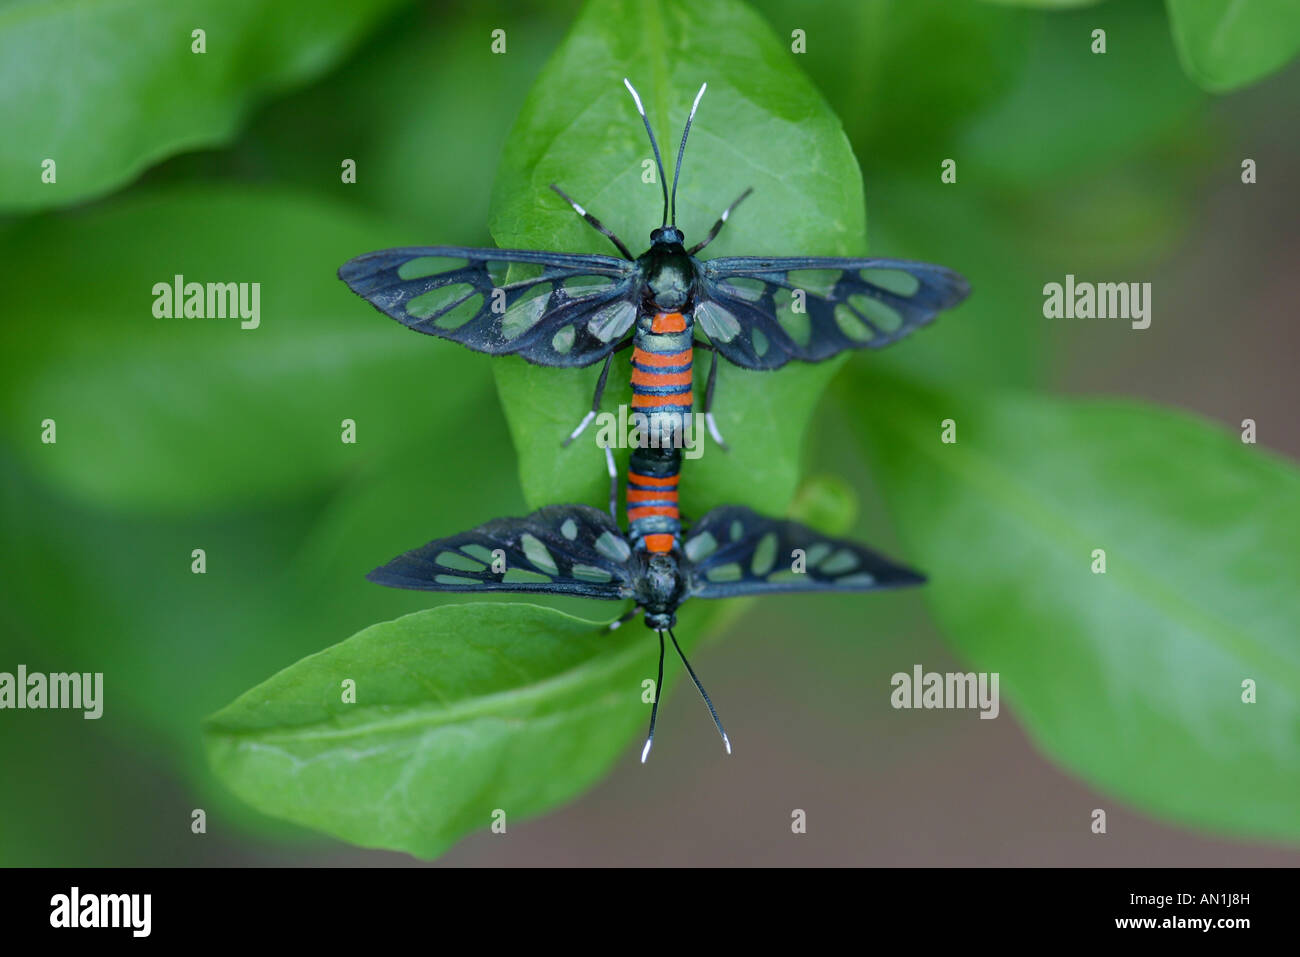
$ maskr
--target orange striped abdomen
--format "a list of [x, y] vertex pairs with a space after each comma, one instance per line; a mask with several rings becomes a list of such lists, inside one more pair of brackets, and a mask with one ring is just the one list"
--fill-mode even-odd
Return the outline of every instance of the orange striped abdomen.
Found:
[[646, 335], [639, 330], [634, 342], [631, 383], [633, 391], [632, 408], [649, 414], [659, 410], [683, 414], [691, 409], [692, 401], [692, 360], [691, 331], [682, 313], [659, 313], [653, 317], [650, 334]]
[[649, 414], [657, 411], [672, 412], [682, 415], [690, 411], [692, 404], [691, 372], [685, 372], [683, 381], [673, 381], [674, 377], [657, 375], [644, 377], [638, 382], [634, 372], [632, 408]]
[[693, 323], [683, 313], [663, 312], [651, 316], [648, 328], [639, 321], [632, 356], [632, 411], [645, 417], [645, 444], [632, 450], [627, 483], [627, 514], [631, 538], [642, 540], [650, 553], [670, 553], [681, 534], [677, 487], [682, 455], [680, 441], [669, 441], [682, 435], [683, 418], [691, 413], [692, 403]]
[[678, 505], [678, 475], [664, 476], [645, 475], [635, 471], [635, 462], [629, 470], [626, 496], [629, 525], [636, 537], [643, 538], [647, 549], [652, 553], [666, 553], [671, 551], [680, 529]]

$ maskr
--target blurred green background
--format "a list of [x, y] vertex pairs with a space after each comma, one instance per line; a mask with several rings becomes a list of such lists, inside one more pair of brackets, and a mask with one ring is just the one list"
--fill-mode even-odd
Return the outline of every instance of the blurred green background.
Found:
[[[3, 547], [0, 670], [105, 672], [105, 717], [87, 722], [76, 712], [0, 712], [0, 862], [10, 865], [410, 864], [405, 854], [360, 850], [255, 813], [232, 796], [207, 768], [199, 722], [275, 672], [370, 625], [441, 601], [368, 585], [361, 575], [398, 549], [526, 506], [489, 359], [409, 334], [354, 299], [333, 271], [362, 250], [409, 244], [487, 245], [493, 174], [529, 88], [579, 12], [578, 3], [372, 3], [137, 4], [82, 21], [61, 4], [0, 5], [1, 149]], [[917, 528], [915, 512], [983, 508], [915, 478], [888, 431], [862, 433], [901, 402], [978, 423], [971, 440], [998, 435], [1005, 463], [1059, 396], [1119, 395], [1187, 410], [1235, 435], [1244, 417], [1257, 420], [1261, 447], [1297, 457], [1293, 264], [1300, 253], [1300, 158], [1293, 23], [1274, 23], [1255, 58], [1202, 57], [1184, 4], [1120, 0], [1075, 9], [959, 0], [755, 2], [781, 42], [803, 29], [807, 52], [791, 54], [841, 120], [863, 172], [871, 252], [943, 262], [971, 277], [972, 302], [886, 357], [854, 356], [821, 403], [801, 456], [806, 471], [857, 499], [855, 534], [936, 573], [925, 548], [942, 539], [966, 566], [1034, 566], [992, 527]], [[1300, 864], [1294, 790], [1300, 741], [1294, 606], [1294, 469], [1275, 462], [1255, 519], [1291, 545], [1250, 601], [1263, 602], [1254, 621], [1230, 604], [1215, 608], [1268, 650], [1251, 659], [1272, 696], [1253, 741], [1191, 726], [1162, 729], [1230, 766], [1237, 755], [1283, 797], [1258, 819], [1182, 805], [1097, 770], [1120, 741], [1088, 741], [1043, 713], [1028, 678], [1004, 677], [1002, 718], [889, 707], [894, 671], [982, 668], [1023, 623], [953, 613], [970, 595], [940, 592], [937, 626], [922, 595], [784, 597], [749, 605], [693, 656], [739, 747], [725, 762], [688, 687], [664, 708], [654, 762], [640, 767], [632, 742], [610, 777], [572, 804], [499, 835], [472, 834], [440, 860], [447, 864]], [[155, 320], [150, 289], [177, 272], [197, 280], [262, 281], [264, 329], [244, 333], [227, 321]], [[1153, 327], [1042, 318], [1042, 286], [1065, 276], [1154, 283]], [[1160, 468], [1171, 489], [1205, 474], [1228, 496], [1239, 450], [1212, 449], [1213, 466], [1162, 443], [1163, 419], [1135, 417], [1127, 472], [1094, 492], [1104, 505]], [[1173, 565], [1152, 587], [1197, 589], [1195, 563], [1212, 570], [1247, 537], [1225, 509], [1209, 526], [1154, 527], [1140, 566]], [[113, 35], [137, 35], [144, 56], [119, 45], [61, 78], [48, 51], [69, 35], [89, 53]], [[1004, 394], [1026, 403], [1025, 433], [995, 406], [952, 406], [951, 395], [993, 402]], [[1120, 611], [1117, 644], [1139, 646], [1156, 627]], [[1037, 453], [1060, 464], [1059, 484], [1106, 471], [1060, 458], [1048, 442]], [[1162, 694], [1123, 703], [1138, 739]], [[189, 31], [207, 23], [209, 54], [194, 76]], [[1138, 497], [1114, 509], [1116, 525], [1161, 508]], [[1182, 770], [1151, 755], [1151, 775], [1176, 790]], [[1213, 673], [1215, 658], [1152, 674]], [[791, 808], [809, 811], [809, 833], [790, 835]], [[1079, 426], [1083, 445], [1126, 425]], [[337, 441], [342, 418], [359, 422], [357, 445]], [[58, 182], [40, 183], [41, 159], [58, 156]], [[207, 575], [190, 574], [191, 549], [207, 550]], [[957, 158], [958, 183], [940, 184], [940, 162]], [[1090, 812], [1109, 812], [1108, 835], [1090, 833]], [[58, 444], [40, 443], [43, 418], [57, 419]], [[357, 160], [357, 183], [340, 183], [341, 159]], [[207, 810], [207, 834], [190, 833], [192, 809]], [[491, 30], [507, 29], [507, 53], [491, 53]], [[1088, 50], [1094, 28], [1107, 29], [1107, 53]], [[1242, 159], [1256, 160], [1258, 184], [1241, 183]], [[605, 611], [570, 601], [556, 606], [591, 618]], [[1033, 634], [1051, 654], [1052, 618]], [[988, 586], [989, 606], [1022, 600]], [[1227, 700], [1241, 676], [1224, 667]]]

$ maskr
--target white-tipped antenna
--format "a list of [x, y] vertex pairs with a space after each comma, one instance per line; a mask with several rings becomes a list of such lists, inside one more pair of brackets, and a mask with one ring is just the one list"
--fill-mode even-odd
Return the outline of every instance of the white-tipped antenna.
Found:
[[675, 199], [685, 146], [693, 120], [701, 100], [707, 88], [707, 81], [701, 87], [695, 98], [687, 121], [685, 125], [676, 161], [673, 182], [670, 212], [670, 222], [676, 225]]
[[632, 85], [629, 79], [625, 77], [623, 81], [633, 98], [639, 114], [644, 118], [646, 115], [643, 105], [638, 93]]
[[[708, 709], [728, 755], [732, 754], [732, 748], [730, 740], [723, 727], [715, 707], [679, 645], [671, 628], [667, 630], [674, 646], [686, 669]], [[662, 633], [661, 635], [661, 649], [662, 647]]]
[[665, 648], [663, 631], [659, 629], [658, 633], [660, 648], [658, 663], [658, 674], [655, 686], [648, 735], [641, 754], [641, 763], [645, 763], [652, 747], [656, 725], [657, 711], [663, 680], [663, 672]]
[[663, 225], [667, 225], [669, 214], [669, 198], [668, 187], [659, 149], [656, 141], [647, 115], [639, 95], [626, 76], [623, 81], [634, 100], [637, 109], [642, 118], [651, 143], [663, 194], [664, 205], [663, 210]]

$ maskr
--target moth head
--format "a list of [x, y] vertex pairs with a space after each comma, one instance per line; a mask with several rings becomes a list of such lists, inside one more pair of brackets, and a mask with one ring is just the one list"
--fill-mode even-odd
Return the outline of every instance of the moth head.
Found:
[[647, 612], [643, 618], [647, 627], [655, 631], [665, 631], [669, 629], [674, 628], [676, 624], [675, 613], [651, 613]]
[[684, 244], [684, 233], [680, 228], [674, 225], [668, 225], [655, 228], [650, 235], [651, 243], [655, 245], [668, 245], [673, 244], [680, 245]]

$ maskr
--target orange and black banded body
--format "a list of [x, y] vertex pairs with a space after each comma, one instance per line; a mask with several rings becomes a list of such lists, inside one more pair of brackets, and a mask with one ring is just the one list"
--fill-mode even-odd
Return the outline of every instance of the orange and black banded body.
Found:
[[632, 356], [632, 412], [646, 417], [641, 446], [634, 448], [630, 457], [626, 496], [630, 539], [653, 555], [673, 552], [682, 531], [678, 506], [678, 480], [682, 458], [682, 432], [692, 408], [693, 323], [688, 312], [653, 311], [638, 320]]

